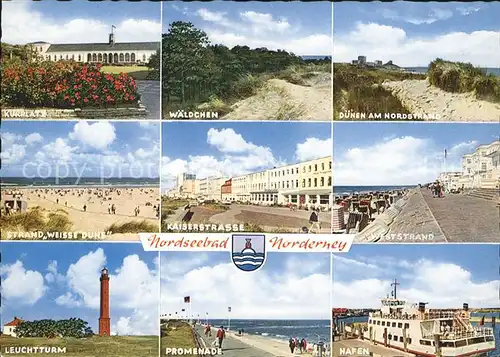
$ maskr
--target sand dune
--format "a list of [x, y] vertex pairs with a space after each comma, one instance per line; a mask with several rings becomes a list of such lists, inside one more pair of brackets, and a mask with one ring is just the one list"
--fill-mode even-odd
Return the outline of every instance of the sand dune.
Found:
[[383, 83], [382, 86], [391, 91], [393, 95], [399, 99], [405, 108], [414, 114], [439, 114], [439, 121], [466, 121], [470, 122], [481, 121], [500, 121], [500, 105], [482, 100], [477, 99], [473, 93], [453, 93], [444, 91], [434, 86], [431, 86], [427, 80], [406, 80], [402, 81], [388, 81]]
[[222, 118], [229, 120], [307, 120], [327, 121], [332, 120], [332, 100], [331, 77], [329, 73], [319, 73], [307, 80], [308, 86], [296, 85], [280, 79], [271, 79], [260, 89], [259, 93], [236, 103], [232, 107], [233, 111]]

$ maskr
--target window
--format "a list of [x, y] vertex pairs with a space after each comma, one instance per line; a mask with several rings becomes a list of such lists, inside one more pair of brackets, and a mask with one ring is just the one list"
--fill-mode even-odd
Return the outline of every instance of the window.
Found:
[[382, 321], [382, 324], [380, 325], [385, 326], [385, 321]]
[[78, 55], [78, 60], [80, 63], [81, 59], [81, 55]]
[[314, 178], [314, 187], [317, 187], [317, 178]]
[[74, 53], [71, 57], [72, 60], [74, 60]]
[[131, 56], [131, 62], [136, 62], [136, 58], [135, 53], [132, 53]]
[[317, 172], [318, 170], [318, 166], [316, 163], [314, 166], [314, 171]]
[[402, 328], [403, 326], [403, 324], [402, 323], [398, 323], [398, 328]]
[[409, 323], [405, 323], [404, 326], [404, 328], [408, 329], [409, 327]]
[[66, 60], [70, 59], [69, 58], [69, 55], [66, 55]]
[[311, 165], [309, 165], [308, 170], [310, 173], [311, 171]]
[[324, 186], [325, 185], [325, 181], [324, 177], [321, 177], [320, 180], [320, 186]]
[[420, 340], [420, 344], [422, 345], [431, 346], [431, 341], [425, 340]]
[[402, 342], [403, 344], [404, 340], [402, 336], [401, 336], [400, 335], [399, 342]]
[[332, 178], [330, 175], [328, 178], [328, 187], [332, 186]]
[[380, 325], [381, 323], [381, 321], [379, 319], [377, 322], [377, 325]]
[[97, 55], [94, 53], [92, 56], [92, 60], [93, 62], [97, 62]]
[[121, 53], [119, 55], [119, 60], [120, 62], [124, 62], [124, 55], [125, 54]]
[[308, 181], [308, 187], [311, 187], [311, 178], [309, 178]]
[[302, 181], [302, 187], [306, 187], [306, 181], [304, 178]]
[[98, 55], [98, 61], [101, 62], [103, 61], [102, 55], [100, 52]]
[[299, 185], [299, 180], [296, 180], [295, 183], [295, 187], [297, 187], [298, 189]]
[[143, 54], [143, 62], [146, 62], [146, 56], [147, 55]]
[[413, 343], [411, 341], [413, 340], [411, 338], [407, 338], [408, 345], [409, 344]]
[[392, 325], [392, 327], [396, 327], [396, 322], [393, 322]]
[[398, 340], [398, 336], [394, 335], [393, 338], [394, 341], [397, 341]]
[[330, 161], [329, 164], [329, 168], [331, 171], [332, 167], [332, 161]]
[[125, 62], [128, 62], [126, 63], [130, 62], [130, 55], [131, 54], [127, 53], [125, 55]]

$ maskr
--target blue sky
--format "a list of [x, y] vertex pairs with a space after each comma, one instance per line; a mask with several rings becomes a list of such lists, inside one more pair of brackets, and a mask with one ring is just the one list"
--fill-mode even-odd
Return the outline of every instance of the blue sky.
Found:
[[[461, 159], [464, 154], [472, 152], [478, 145], [491, 143], [499, 138], [500, 132], [500, 126], [496, 123], [484, 123], [478, 124], [460, 123], [334, 123], [334, 170], [333, 179], [334, 185], [340, 186], [349, 185], [411, 185], [433, 181], [441, 171], [461, 171]], [[352, 133], [356, 133], [356, 142], [351, 141]], [[444, 162], [444, 149], [447, 149], [447, 158]]]
[[212, 176], [237, 175], [279, 166], [331, 155], [332, 146], [331, 141], [331, 124], [315, 123], [282, 122], [278, 123], [259, 122], [241, 123], [200, 122], [194, 123], [171, 122], [162, 124], [162, 187], [167, 187], [176, 175], [183, 172], [195, 173], [200, 178]]
[[[359, 55], [366, 55], [370, 61], [378, 59], [385, 61], [392, 59], [397, 64], [404, 66], [427, 66], [432, 59], [440, 57], [450, 60], [469, 61], [478, 66], [496, 67], [500, 66], [500, 45], [498, 39], [500, 28], [498, 20], [500, 16], [500, 4], [479, 2], [466, 3], [452, 2], [441, 3], [437, 2], [421, 2], [398, 1], [390, 3], [372, 2], [343, 2], [334, 5], [334, 27], [335, 31], [334, 56], [337, 61], [344, 62], [355, 58]], [[488, 31], [482, 33], [476, 31]]]
[[161, 36], [161, 2], [144, 1], [140, 2], [118, 1], [105, 1], [91, 2], [82, 0], [70, 1], [41, 1], [17, 0], [3, 3], [2, 19], [3, 41], [10, 43], [23, 43], [37, 41], [56, 43], [107, 42], [107, 37], [112, 25], [116, 26], [116, 41], [124, 42], [145, 41], [159, 41]]
[[2, 123], [2, 176], [24, 176], [23, 171], [28, 175], [46, 175], [49, 171], [55, 175], [56, 167], [60, 167], [60, 172], [65, 173], [64, 167], [69, 167], [70, 172], [66, 177], [77, 177], [82, 170], [84, 177], [98, 177], [102, 174], [111, 177], [158, 177], [159, 147], [160, 128], [158, 123], [146, 122], [89, 122], [85, 121], [73, 122], [58, 121], [54, 122], [38, 121], [12, 121]]
[[157, 263], [158, 253], [145, 252], [140, 244], [55, 243], [51, 244], [42, 243], [2, 243], [2, 263], [0, 271], [2, 278], [2, 314], [4, 323], [10, 321], [15, 315], [26, 320], [51, 319], [64, 319], [77, 316], [88, 322], [96, 334], [98, 330], [100, 278], [100, 270], [106, 266], [110, 273], [110, 299], [112, 332], [117, 332], [121, 335], [128, 334], [155, 334], [157, 329], [156, 316], [157, 294], [151, 294], [159, 291], [159, 281], [157, 272]]
[[202, 29], [207, 33], [213, 43], [221, 43], [231, 47], [238, 45], [246, 45], [252, 48], [259, 47], [267, 47], [271, 49], [281, 48], [302, 55], [331, 55], [332, 9], [331, 3], [325, 2], [290, 2], [286, 3], [280, 2], [267, 3], [263, 2], [238, 2], [224, 1], [202, 2], [182, 2], [176, 1], [164, 3], [163, 10], [163, 31], [167, 32], [169, 24], [175, 21], [185, 21], [192, 22], [197, 28]]
[[[242, 272], [231, 262], [229, 252], [211, 253], [171, 252], [161, 252], [162, 301], [161, 314], [174, 313], [188, 307], [183, 302], [183, 296], [191, 296], [193, 314], [204, 315], [208, 311], [210, 318], [226, 318], [228, 305], [232, 307], [232, 318], [261, 319], [329, 319], [330, 277], [330, 263], [329, 254], [310, 254], [269, 253], [265, 264], [260, 270], [253, 272]], [[310, 304], [311, 299], [316, 304]]]
[[[346, 255], [334, 255], [333, 272], [333, 306], [360, 307], [379, 307], [379, 298], [391, 292], [390, 283], [396, 278], [400, 284], [398, 288], [398, 296], [412, 302], [429, 302], [429, 307], [437, 307], [460, 308], [465, 301], [472, 307], [499, 307], [498, 294], [500, 283], [498, 275], [498, 259], [500, 246], [488, 244], [429, 244], [425, 245], [384, 244], [380, 245], [354, 245]], [[353, 299], [355, 293], [358, 297]]]

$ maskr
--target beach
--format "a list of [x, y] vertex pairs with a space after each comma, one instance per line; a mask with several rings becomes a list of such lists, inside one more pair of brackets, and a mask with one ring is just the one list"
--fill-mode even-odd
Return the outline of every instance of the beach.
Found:
[[[8, 224], [2, 221], [4, 226], [2, 230], [19, 232], [26, 231], [50, 230], [50, 229], [29, 225], [29, 229], [25, 229], [26, 225], [16, 223], [15, 228], [8, 219], [27, 214], [37, 210], [41, 213], [42, 219], [48, 220], [55, 215], [62, 217], [66, 216], [71, 226], [69, 232], [107, 232], [105, 239], [116, 240], [138, 240], [138, 234], [131, 227], [131, 222], [142, 223], [143, 227], [153, 228], [158, 225], [157, 211], [160, 203], [159, 188], [155, 186], [129, 187], [88, 187], [75, 186], [69, 187], [60, 186], [58, 187], [12, 187], [2, 190], [2, 210], [5, 214]], [[103, 239], [103, 237], [96, 234], [93, 239]], [[135, 229], [140, 228], [141, 224], [136, 224]], [[113, 214], [113, 205], [115, 209]]]

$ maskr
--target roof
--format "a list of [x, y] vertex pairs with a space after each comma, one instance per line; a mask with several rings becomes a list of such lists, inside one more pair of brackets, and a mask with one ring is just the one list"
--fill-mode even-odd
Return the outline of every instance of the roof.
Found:
[[29, 43], [30, 44], [49, 44], [47, 42], [41, 41], [38, 41]]
[[15, 318], [15, 319], [8, 323], [3, 326], [17, 326], [24, 321], [18, 318]]
[[90, 51], [123, 51], [146, 50], [155, 51], [159, 49], [160, 45], [160, 42], [125, 42], [121, 43], [116, 43], [112, 45], [108, 43], [91, 43], [69, 44], [51, 44], [46, 52], [67, 52]]

